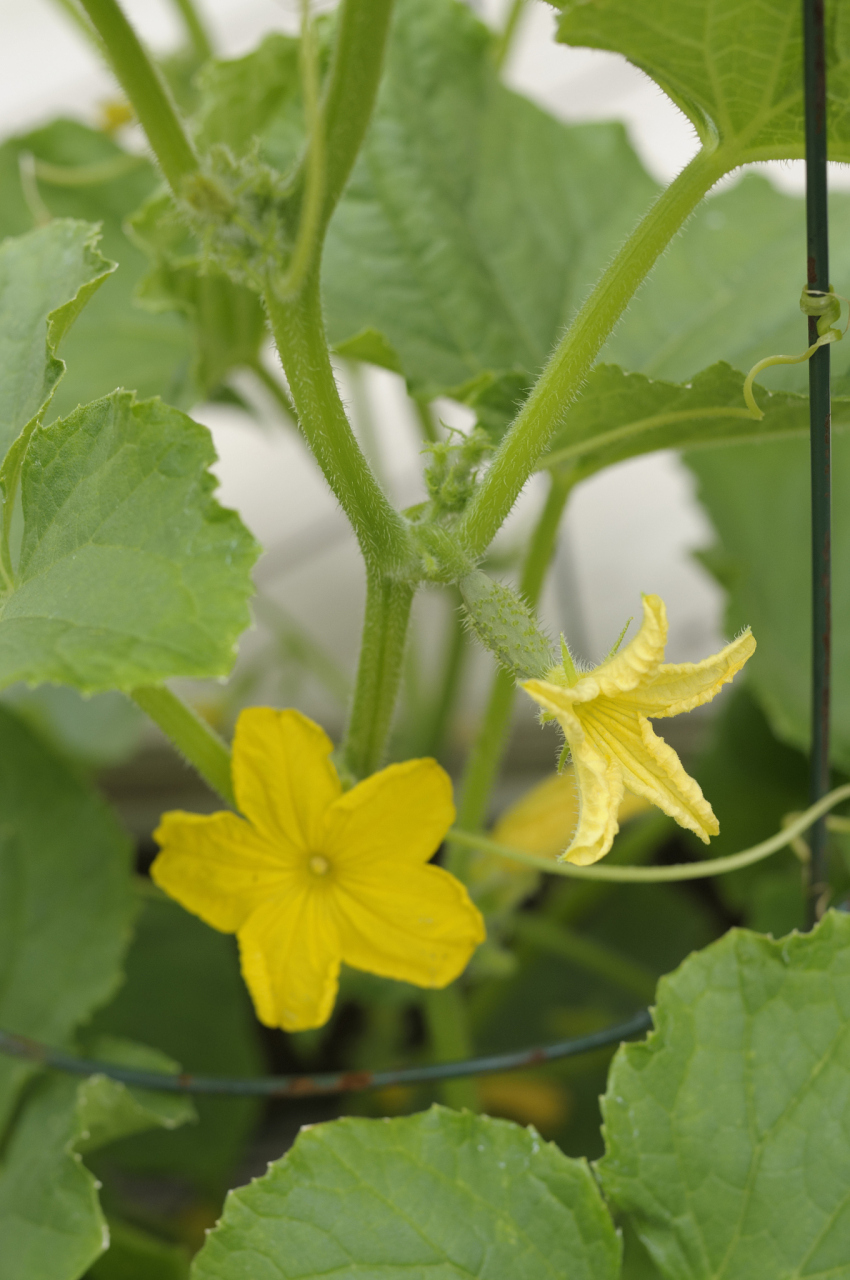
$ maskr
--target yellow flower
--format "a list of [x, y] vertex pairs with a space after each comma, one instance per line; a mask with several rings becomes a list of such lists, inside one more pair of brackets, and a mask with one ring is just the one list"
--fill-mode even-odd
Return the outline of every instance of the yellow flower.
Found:
[[551, 670], [545, 680], [530, 679], [521, 686], [563, 729], [571, 754], [579, 789], [580, 807], [577, 831], [562, 858], [580, 865], [592, 864], [608, 853], [618, 829], [618, 811], [625, 787], [650, 801], [705, 842], [719, 831], [717, 820], [697, 783], [685, 771], [675, 751], [654, 733], [648, 719], [683, 714], [712, 699], [752, 655], [756, 643], [749, 629], [715, 655], [699, 663], [663, 664], [668, 622], [663, 601], [655, 595], [643, 596], [644, 619], [637, 635], [622, 652], [611, 656], [590, 672], [577, 674], [566, 654], [564, 667]]
[[425, 758], [387, 767], [344, 793], [330, 757], [332, 744], [322, 729], [297, 711], [258, 708], [240, 714], [233, 745], [233, 785], [242, 817], [225, 811], [208, 817], [180, 812], [165, 813], [155, 836], [162, 849], [150, 870], [155, 883], [217, 930], [237, 933], [243, 974], [262, 1023], [292, 1031], [321, 1026], [330, 1016], [337, 991], [340, 963], [425, 987], [444, 987], [460, 974], [485, 934], [483, 921], [463, 885], [446, 871], [427, 864], [455, 817], [450, 781], [437, 762]]

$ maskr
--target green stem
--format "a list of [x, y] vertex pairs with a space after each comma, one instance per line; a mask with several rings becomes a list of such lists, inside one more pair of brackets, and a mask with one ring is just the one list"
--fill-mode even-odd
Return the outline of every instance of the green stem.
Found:
[[57, 5], [74, 24], [79, 32], [85, 36], [98, 52], [103, 53], [103, 47], [95, 31], [80, 9], [76, 0], [53, 0]]
[[[486, 819], [490, 798], [507, 742], [515, 691], [514, 678], [501, 667], [494, 676], [487, 707], [466, 766], [461, 787], [457, 826], [464, 830], [479, 830]], [[537, 604], [556, 543], [559, 524], [572, 484], [571, 477], [563, 473], [553, 473], [547, 498], [531, 539], [521, 575], [520, 593], [533, 609]], [[464, 879], [470, 856], [456, 846], [448, 848], [447, 863], [454, 874]]]
[[423, 739], [422, 754], [438, 757], [442, 750], [455, 704], [455, 699], [467, 651], [467, 634], [462, 615], [460, 593], [455, 587], [451, 592], [452, 614], [441, 674], [436, 697], [433, 701], [433, 711]]
[[257, 360], [249, 366], [254, 375], [275, 401], [278, 407], [293, 423], [297, 423], [297, 414], [294, 406], [285, 388], [277, 378], [263, 365], [261, 361]]
[[394, 0], [344, 0], [338, 12], [337, 35], [322, 112], [325, 156], [325, 174], [322, 231], [326, 227], [351, 171], [371, 117], [380, 79]]
[[146, 134], [149, 143], [170, 186], [178, 194], [184, 178], [198, 168], [198, 160], [166, 87], [116, 0], [79, 0], [102, 41], [113, 71], [131, 103]]
[[237, 808], [231, 780], [231, 757], [229, 747], [196, 712], [165, 686], [138, 686], [130, 691], [130, 697], [162, 730], [178, 750], [208, 784], [231, 808]]
[[655, 994], [656, 980], [652, 974], [636, 962], [591, 939], [582, 936], [543, 916], [521, 913], [514, 920], [514, 934], [518, 940], [534, 949], [565, 960], [607, 980], [636, 996], [642, 1002], [651, 1002]]
[[482, 554], [505, 519], [576, 394], [602, 346], [657, 259], [709, 189], [729, 169], [728, 156], [702, 150], [671, 185], [665, 190], [611, 263], [561, 341], [503, 441], [491, 465], [459, 525], [459, 536], [474, 557]]
[[305, 123], [308, 142], [302, 172], [303, 184], [297, 234], [289, 263], [283, 278], [277, 281], [275, 287], [282, 300], [289, 300], [300, 292], [308, 275], [318, 260], [321, 247], [323, 204], [325, 177], [325, 140], [319, 102], [319, 60], [315, 34], [310, 18], [310, 0], [301, 0], [302, 14], [299, 63]]
[[[617, 838], [607, 859], [607, 865], [635, 865], [647, 863], [676, 829], [673, 820], [656, 810], [628, 822]], [[594, 911], [615, 886], [599, 881], [562, 880], [552, 887], [546, 898], [544, 910], [548, 917], [563, 925], [572, 926]]]
[[[433, 1058], [435, 1062], [464, 1060], [472, 1057], [474, 1050], [464, 997], [456, 983], [441, 990], [426, 990], [424, 1001], [424, 1009]], [[459, 1110], [465, 1108], [476, 1113], [481, 1110], [478, 1086], [474, 1078], [448, 1080], [440, 1086], [440, 1093], [444, 1104]]]
[[504, 26], [495, 43], [493, 56], [497, 69], [502, 68], [511, 50], [514, 38], [521, 18], [526, 8], [527, 0], [512, 0]]
[[277, 347], [298, 414], [299, 425], [330, 486], [352, 525], [368, 566], [388, 571], [405, 569], [413, 553], [405, 522], [387, 499], [371, 471], [355, 439], [338, 392], [325, 337], [317, 277], [315, 272], [301, 294], [284, 304], [270, 289], [266, 298]]
[[206, 62], [214, 56], [214, 51], [211, 39], [206, 27], [192, 0], [173, 0], [182, 18], [192, 46], [201, 62]]
[[423, 397], [411, 396], [416, 412], [417, 420], [424, 440], [428, 443], [437, 443], [441, 438], [428, 401]]
[[478, 834], [452, 829], [448, 835], [454, 842], [509, 859], [548, 873], [585, 880], [595, 880], [619, 883], [649, 883], [672, 882], [713, 877], [752, 865], [788, 846], [832, 808], [850, 797], [850, 783], [830, 792], [787, 825], [784, 829], [768, 839], [735, 854], [720, 858], [682, 864], [649, 867], [600, 865], [582, 866], [543, 858], [498, 843]]
[[414, 591], [412, 586], [367, 570], [367, 596], [355, 691], [342, 755], [345, 767], [358, 779], [368, 776], [381, 766], [388, 734], [391, 727], [402, 670], [407, 630]]

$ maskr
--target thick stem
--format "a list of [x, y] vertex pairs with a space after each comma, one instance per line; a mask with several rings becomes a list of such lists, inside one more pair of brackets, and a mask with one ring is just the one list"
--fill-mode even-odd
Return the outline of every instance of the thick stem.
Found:
[[370, 120], [379, 84], [393, 4], [393, 0], [343, 0], [338, 16], [337, 35], [325, 98], [322, 109], [325, 161], [324, 201], [322, 227], [326, 226], [349, 176]]
[[[425, 992], [424, 1008], [433, 1059], [437, 1062], [462, 1060], [471, 1058], [474, 1050], [464, 997], [456, 983], [442, 990], [429, 990]], [[456, 1109], [466, 1109], [476, 1112], [481, 1110], [478, 1085], [475, 1079], [469, 1078], [445, 1081], [440, 1087], [441, 1098], [445, 1104]]]
[[166, 87], [116, 0], [79, 0], [101, 39], [113, 71], [132, 105], [145, 132], [149, 143], [170, 186], [178, 194], [184, 178], [198, 167], [198, 160]]
[[231, 780], [231, 757], [229, 747], [202, 718], [176, 695], [164, 686], [138, 686], [131, 691], [130, 697], [162, 730], [181, 754], [229, 806], [237, 808]]
[[666, 247], [708, 190], [732, 166], [728, 156], [702, 150], [664, 192], [611, 263], [557, 347], [499, 449], [483, 481], [459, 525], [459, 536], [474, 557], [482, 554], [502, 524], [589, 371], [602, 346], [634, 294]]
[[355, 439], [339, 395], [326, 342], [317, 277], [315, 272], [302, 293], [284, 304], [269, 291], [267, 301], [276, 344], [298, 414], [299, 425], [330, 486], [352, 524], [368, 566], [388, 572], [402, 568], [412, 555], [408, 532], [402, 517], [390, 504], [373, 475]]
[[[494, 676], [486, 710], [468, 759], [460, 791], [461, 797], [456, 825], [463, 830], [475, 831], [481, 828], [486, 818], [491, 795], [507, 742], [515, 691], [514, 678], [501, 667]], [[520, 583], [520, 592], [532, 609], [537, 605], [550, 561], [555, 547], [560, 520], [571, 488], [571, 478], [563, 473], [553, 473], [548, 495], [528, 548]], [[464, 879], [471, 855], [469, 851], [455, 845], [449, 847], [448, 864], [453, 873]]]
[[355, 691], [343, 751], [343, 763], [355, 778], [363, 778], [377, 770], [382, 763], [386, 741], [391, 727], [402, 670], [407, 630], [414, 591], [412, 586], [372, 572], [367, 572], [367, 598]]

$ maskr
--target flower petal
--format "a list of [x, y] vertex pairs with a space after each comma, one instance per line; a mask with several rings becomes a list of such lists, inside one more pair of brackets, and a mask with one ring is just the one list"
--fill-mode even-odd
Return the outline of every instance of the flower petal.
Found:
[[579, 746], [573, 749], [572, 758], [579, 790], [579, 821], [572, 841], [562, 856], [562, 860], [584, 866], [596, 862], [608, 852], [619, 829], [618, 814], [624, 791], [623, 776], [618, 766], [597, 749], [585, 736]]
[[325, 886], [318, 888], [301, 883], [288, 894], [276, 897], [258, 908], [239, 929], [238, 935], [242, 972], [254, 1002], [258, 1017], [265, 1025], [291, 1031], [310, 1029], [323, 1025], [331, 1015], [337, 991], [340, 962], [339, 934], [333, 916], [332, 899]]
[[756, 643], [749, 628], [718, 653], [698, 663], [662, 664], [653, 677], [622, 697], [640, 713], [651, 718], [669, 717], [689, 711], [713, 699], [725, 683], [729, 683], [755, 651]]
[[346, 878], [336, 884], [334, 897], [344, 962], [356, 968], [423, 987], [444, 987], [464, 970], [476, 946], [485, 939], [484, 921], [461, 882], [440, 867], [416, 867], [406, 863], [392, 877], [382, 874], [364, 879], [354, 887]]
[[566, 687], [544, 680], [533, 678], [521, 683], [521, 687], [545, 711], [556, 718], [564, 731], [566, 737], [571, 746], [583, 739], [583, 731], [575, 710], [577, 700], [575, 688]]
[[369, 777], [336, 800], [327, 812], [321, 846], [341, 872], [355, 865], [359, 872], [379, 862], [391, 864], [386, 874], [399, 875], [399, 864], [404, 864], [406, 876], [409, 864], [426, 863], [435, 853], [455, 817], [451, 781], [445, 771], [432, 759], [418, 759], [392, 765]]
[[292, 875], [275, 850], [250, 824], [234, 814], [225, 812], [207, 816], [176, 811], [164, 814], [154, 836], [162, 849], [150, 868], [151, 877], [166, 893], [213, 927], [225, 932], [234, 932], [270, 893], [286, 889]]
[[316, 849], [325, 812], [341, 793], [343, 787], [329, 758], [333, 745], [320, 726], [293, 709], [279, 711], [269, 708], [250, 708], [240, 713], [233, 742], [233, 783], [239, 808], [257, 829], [270, 839], [294, 850]]
[[647, 719], [609, 699], [598, 699], [582, 716], [587, 736], [609, 760], [615, 760], [622, 770], [626, 785], [633, 791], [643, 796], [705, 842], [719, 831], [717, 820], [697, 783], [685, 771], [675, 751], [655, 733]]
[[654, 675], [663, 659], [667, 635], [667, 617], [664, 602], [656, 595], [643, 595], [644, 618], [637, 635], [622, 651], [605, 661], [588, 673], [581, 675], [574, 688], [576, 699], [585, 702], [601, 695], [612, 697], [635, 688]]

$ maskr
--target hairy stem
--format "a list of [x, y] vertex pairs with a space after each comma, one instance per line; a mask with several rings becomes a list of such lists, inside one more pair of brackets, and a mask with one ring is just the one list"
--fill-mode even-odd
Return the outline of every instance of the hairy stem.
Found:
[[162, 730], [181, 754], [197, 771], [213, 790], [217, 792], [229, 806], [237, 808], [231, 780], [231, 755], [228, 746], [196, 712], [165, 686], [138, 686], [131, 691], [129, 696]]
[[367, 597], [355, 690], [342, 756], [345, 768], [356, 778], [366, 777], [380, 767], [393, 717], [402, 670], [407, 630], [414, 588], [373, 571], [367, 573]]
[[322, 231], [328, 223], [350, 173], [370, 120], [379, 84], [394, 0], [344, 0], [339, 9], [337, 35], [322, 112], [325, 159], [325, 174]]
[[459, 524], [459, 534], [473, 557], [482, 554], [505, 519], [584, 380], [602, 346], [634, 294], [666, 247], [708, 190], [730, 166], [720, 152], [701, 151], [656, 202], [611, 263], [560, 342], [501, 445], [483, 481]]
[[401, 516], [390, 504], [373, 475], [357, 443], [338, 392], [324, 332], [317, 273], [313, 275], [301, 295], [284, 303], [269, 290], [267, 302], [277, 347], [298, 414], [299, 425], [330, 486], [351, 523], [368, 566], [388, 572], [402, 568], [412, 555], [407, 527]]
[[[514, 678], [501, 667], [494, 676], [486, 709], [467, 763], [461, 786], [457, 826], [462, 829], [473, 831], [480, 829], [485, 820], [492, 791], [503, 756], [508, 736], [515, 691]], [[532, 608], [537, 605], [550, 561], [555, 547], [560, 520], [571, 488], [571, 478], [563, 473], [553, 473], [547, 498], [531, 539], [523, 568], [519, 591]], [[470, 856], [467, 850], [451, 844], [447, 863], [455, 874], [464, 879]]]
[[198, 167], [198, 160], [166, 87], [116, 0], [79, 0], [100, 37], [113, 71], [132, 105], [167, 181], [175, 192], [179, 192], [183, 179]]

